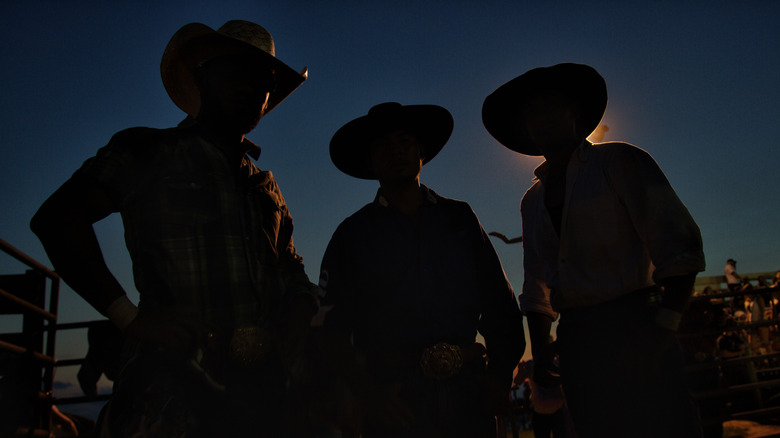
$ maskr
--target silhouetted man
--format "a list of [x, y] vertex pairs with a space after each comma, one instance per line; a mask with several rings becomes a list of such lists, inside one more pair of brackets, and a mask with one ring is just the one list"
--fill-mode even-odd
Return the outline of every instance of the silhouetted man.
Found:
[[[127, 361], [116, 381], [113, 396], [103, 413], [101, 436], [213, 437], [218, 436], [280, 436], [284, 388], [299, 343], [316, 308], [316, 288], [306, 277], [301, 259], [292, 243], [292, 219], [271, 172], [259, 170], [247, 157], [259, 158], [259, 148], [244, 137], [261, 119], [307, 78], [275, 58], [272, 37], [263, 27], [246, 21], [229, 21], [216, 31], [200, 23], [187, 24], [174, 34], [164, 53], [161, 66], [162, 80], [171, 99], [190, 116], [179, 127], [169, 129], [133, 128], [119, 132], [45, 202], [30, 223], [64, 281], [122, 330], [127, 338]], [[104, 263], [92, 224], [115, 212], [121, 213], [140, 301], [137, 309]]]
[[699, 434], [696, 409], [684, 383], [681, 353], [675, 335], [685, 307], [692, 292], [695, 275], [705, 268], [700, 230], [653, 159], [645, 151], [625, 143], [616, 142], [593, 145], [585, 138], [598, 126], [607, 105], [607, 91], [604, 79], [591, 67], [578, 64], [563, 64], [533, 69], [503, 85], [485, 99], [482, 119], [488, 131], [507, 148], [525, 155], [544, 156], [545, 160], [534, 172], [537, 180], [524, 196], [521, 205], [524, 245], [524, 286], [519, 302], [527, 317], [536, 369], [534, 376], [537, 384], [553, 388], [558, 382], [558, 370], [553, 366], [549, 338], [552, 321], [560, 314], [557, 340], [563, 388], [579, 437], [693, 437]]
[[[525, 344], [522, 317], [495, 250], [468, 203], [441, 196], [419, 182], [422, 165], [433, 159], [449, 139], [454, 124], [448, 110], [434, 105], [402, 105], [398, 103], [382, 103], [338, 130], [330, 142], [330, 153], [335, 166], [348, 175], [362, 179], [378, 180], [380, 187], [374, 201], [344, 220], [334, 233], [323, 258], [320, 281], [321, 319], [324, 328], [339, 333], [363, 359], [368, 376], [363, 386], [367, 410], [363, 431], [364, 437], [493, 437], [496, 431], [493, 416], [508, 403], [513, 370], [524, 352]], [[477, 331], [484, 336], [488, 361], [486, 367], [483, 345], [476, 343]]]

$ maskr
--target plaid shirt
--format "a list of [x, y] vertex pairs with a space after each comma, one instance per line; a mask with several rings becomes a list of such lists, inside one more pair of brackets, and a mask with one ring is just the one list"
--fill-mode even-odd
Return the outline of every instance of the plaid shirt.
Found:
[[[124, 223], [126, 244], [133, 262], [135, 284], [140, 294], [140, 307], [166, 305], [190, 306], [200, 310], [204, 321], [226, 328], [254, 325], [270, 327], [281, 303], [292, 296], [302, 294], [311, 296], [313, 304], [317, 287], [310, 283], [292, 241], [293, 223], [283, 197], [271, 173], [260, 170], [244, 156], [240, 168], [232, 167], [220, 149], [197, 134], [193, 128], [174, 128], [163, 130], [147, 128], [132, 128], [119, 133], [78, 171], [99, 182], [115, 203], [115, 211], [120, 212]], [[260, 150], [257, 146], [245, 139], [248, 149]]]

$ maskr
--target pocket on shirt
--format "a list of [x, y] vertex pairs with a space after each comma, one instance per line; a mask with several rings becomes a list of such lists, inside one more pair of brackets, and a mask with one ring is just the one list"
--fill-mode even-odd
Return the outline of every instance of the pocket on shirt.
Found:
[[188, 175], [174, 175], [166, 175], [148, 186], [146, 191], [137, 195], [138, 202], [133, 205], [133, 215], [145, 234], [151, 237], [157, 235], [161, 238], [191, 237], [196, 234], [211, 234], [210, 228], [219, 223], [220, 214], [219, 197], [216, 189], [213, 184], [203, 179], [197, 179]]
[[185, 179], [170, 179], [165, 182], [164, 187], [165, 192], [160, 200], [166, 203], [162, 207], [169, 212], [170, 221], [184, 226], [205, 224], [217, 220], [219, 213], [219, 199], [214, 188], [209, 184], [202, 181], [196, 181]]

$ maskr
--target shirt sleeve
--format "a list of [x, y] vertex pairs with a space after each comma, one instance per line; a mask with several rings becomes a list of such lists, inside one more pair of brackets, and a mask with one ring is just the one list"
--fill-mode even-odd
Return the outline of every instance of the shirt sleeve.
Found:
[[477, 240], [477, 264], [480, 274], [480, 283], [483, 287], [482, 310], [478, 329], [484, 338], [489, 359], [488, 368], [489, 373], [508, 383], [512, 378], [512, 372], [524, 353], [526, 347], [522, 313], [519, 308], [511, 285], [507, 279], [499, 258], [487, 234], [482, 227], [473, 211], [469, 211], [475, 223], [475, 233]]
[[523, 249], [524, 280], [521, 293], [518, 298], [522, 312], [534, 312], [544, 314], [555, 320], [558, 315], [553, 309], [551, 303], [551, 292], [546, 280], [546, 272], [543, 261], [538, 250], [535, 237], [541, 224], [537, 223], [538, 212], [536, 210], [538, 203], [536, 197], [538, 193], [538, 187], [532, 187], [523, 198], [521, 204], [522, 226], [524, 236]]
[[279, 188], [272, 174], [268, 172], [269, 180], [268, 190], [273, 193], [273, 197], [277, 199], [281, 217], [277, 238], [277, 250], [279, 254], [279, 262], [280, 272], [284, 288], [285, 299], [290, 300], [302, 296], [309, 301], [313, 309], [317, 308], [316, 298], [317, 286], [310, 281], [306, 273], [302, 257], [298, 254], [293, 241], [293, 219]]
[[705, 269], [705, 262], [700, 231], [694, 220], [653, 158], [644, 150], [628, 144], [615, 144], [607, 156], [606, 173], [612, 187], [624, 205], [638, 234], [648, 250], [652, 262], [655, 267], [653, 278], [656, 283], [665, 278], [700, 272]]
[[335, 231], [327, 247], [322, 260], [318, 288], [320, 304], [319, 325], [340, 329], [348, 332], [352, 330], [353, 324], [352, 313], [348, 307], [352, 301], [347, 296], [348, 290], [345, 283], [346, 260], [343, 249], [344, 227], [343, 222]]
[[149, 128], [131, 128], [117, 133], [111, 138], [108, 144], [97, 151], [96, 155], [86, 160], [80, 169], [75, 172], [74, 177], [85, 177], [97, 182], [115, 203], [115, 211], [119, 211], [122, 204], [135, 189], [139, 181], [144, 179], [143, 174], [145, 167], [140, 164], [143, 160], [145, 150], [154, 144], [153, 133], [159, 131]]

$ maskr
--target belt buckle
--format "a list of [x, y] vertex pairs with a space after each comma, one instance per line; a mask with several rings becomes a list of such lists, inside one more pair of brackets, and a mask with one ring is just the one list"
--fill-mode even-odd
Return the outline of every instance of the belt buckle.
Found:
[[437, 380], [443, 380], [448, 379], [458, 374], [463, 364], [461, 349], [459, 346], [445, 343], [439, 343], [424, 350], [421, 357], [420, 365], [424, 375]]
[[235, 328], [230, 339], [229, 350], [229, 354], [230, 358], [233, 363], [242, 367], [250, 367], [258, 364], [264, 361], [270, 354], [272, 337], [269, 331], [260, 327], [254, 326]]

